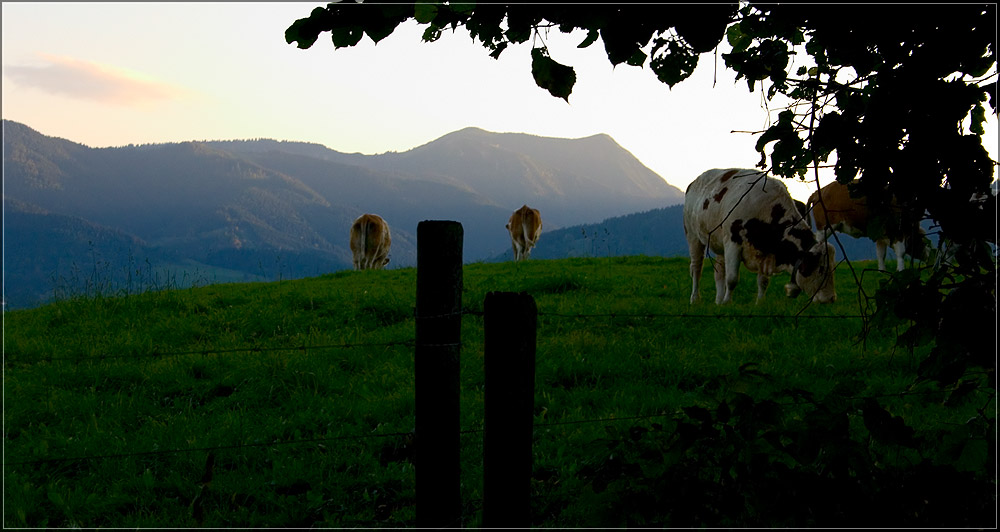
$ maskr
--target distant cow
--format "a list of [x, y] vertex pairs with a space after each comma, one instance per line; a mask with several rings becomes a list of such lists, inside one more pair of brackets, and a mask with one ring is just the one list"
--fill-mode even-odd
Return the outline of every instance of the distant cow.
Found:
[[524, 205], [512, 214], [506, 226], [511, 236], [514, 260], [519, 261], [529, 258], [531, 250], [535, 245], [539, 237], [542, 226], [542, 222], [539, 211]]
[[350, 245], [353, 256], [353, 265], [355, 270], [374, 269], [382, 269], [389, 261], [388, 257], [391, 241], [389, 226], [380, 216], [372, 214], [363, 214], [354, 221], [350, 230]]
[[834, 274], [834, 246], [817, 240], [809, 225], [802, 217], [783, 183], [755, 170], [733, 169], [714, 169], [703, 173], [687, 187], [683, 211], [683, 224], [689, 247], [692, 284], [691, 304], [699, 300], [699, 285], [706, 248], [720, 256], [714, 263], [717, 304], [730, 302], [739, 277], [739, 269], [741, 262], [751, 271], [757, 273], [758, 302], [763, 298], [771, 276], [780, 271], [791, 273], [791, 282], [786, 285], [786, 295], [793, 297], [803, 290], [811, 297], [822, 303], [835, 301]]
[[[869, 237], [869, 231], [874, 229], [872, 214], [867, 205], [868, 201], [866, 197], [859, 195], [852, 196], [848, 185], [835, 181], [828, 184], [812, 194], [807, 203], [807, 209], [811, 209], [817, 229], [824, 240], [828, 239], [834, 231], [841, 232], [856, 238]], [[897, 260], [897, 271], [904, 270], [904, 253], [911, 238], [922, 238], [923, 233], [918, 224], [914, 224], [908, 229], [900, 221], [898, 213], [886, 212], [878, 235], [874, 238], [879, 271], [886, 271], [885, 260], [888, 246], [892, 244]], [[889, 210], [897, 210], [893, 201]]]

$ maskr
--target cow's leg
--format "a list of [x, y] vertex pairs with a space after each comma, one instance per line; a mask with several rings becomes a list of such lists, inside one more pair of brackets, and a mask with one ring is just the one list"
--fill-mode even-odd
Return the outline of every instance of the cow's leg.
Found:
[[763, 300], [770, 281], [770, 276], [766, 275], [763, 273], [757, 273], [757, 288], [758, 286], [757, 301], [758, 303]]
[[720, 304], [724, 302], [727, 295], [726, 280], [726, 271], [725, 256], [718, 256], [712, 261], [714, 277], [716, 288], [716, 294], [715, 303]]
[[893, 248], [896, 255], [897, 265], [897, 272], [903, 271], [905, 267], [904, 261], [905, 249], [905, 242], [901, 241], [893, 242]]
[[727, 243], [724, 260], [725, 292], [722, 303], [726, 303], [731, 302], [732, 294], [738, 284], [739, 278], [740, 264], [742, 259], [741, 250], [739, 246], [733, 243]]
[[516, 239], [512, 239], [512, 246], [514, 258], [515, 262], [521, 260], [521, 253], [519, 244]]
[[700, 299], [699, 288], [699, 284], [702, 272], [706, 246], [695, 239], [689, 239], [689, 250], [690, 262], [689, 271], [692, 281], [692, 290], [690, 298], [690, 303], [694, 303]]
[[875, 241], [876, 247], [876, 252], [878, 264], [878, 271], [886, 271], [885, 264], [886, 252], [887, 254], [888, 240], [886, 239], [880, 239]]

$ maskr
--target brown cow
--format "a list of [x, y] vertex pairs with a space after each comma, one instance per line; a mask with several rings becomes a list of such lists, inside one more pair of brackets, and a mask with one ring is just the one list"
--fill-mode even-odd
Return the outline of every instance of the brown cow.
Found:
[[355, 270], [374, 269], [382, 269], [389, 261], [388, 257], [391, 241], [389, 226], [380, 216], [372, 214], [363, 214], [354, 221], [350, 230], [350, 245], [353, 255], [353, 265]]
[[703, 173], [687, 187], [683, 209], [683, 226], [689, 246], [692, 285], [691, 304], [699, 300], [699, 285], [707, 248], [721, 256], [713, 262], [717, 304], [729, 303], [738, 281], [741, 263], [757, 274], [758, 302], [763, 299], [771, 277], [780, 271], [789, 273], [792, 281], [785, 286], [786, 295], [793, 297], [802, 291], [819, 303], [835, 302], [834, 272], [835, 266], [833, 245], [817, 241], [809, 225], [802, 217], [783, 183], [756, 170], [742, 169], [713, 169]]
[[[811, 210], [820, 237], [826, 241], [834, 231], [841, 232], [856, 238], [869, 237], [869, 231], [874, 229], [872, 213], [867, 206], [868, 201], [866, 197], [852, 195], [848, 185], [835, 181], [828, 184], [812, 194], [807, 203], [807, 209]], [[888, 246], [892, 244], [897, 260], [897, 271], [904, 270], [904, 255], [906, 251], [906, 242], [913, 236], [922, 236], [923, 231], [915, 224], [911, 230], [907, 230], [899, 221], [898, 213], [890, 213], [885, 219], [891, 222], [882, 224], [881, 236], [874, 237], [879, 271], [886, 271], [885, 260]], [[897, 210], [896, 203], [892, 202], [891, 210]]]
[[512, 214], [506, 226], [511, 236], [514, 260], [519, 261], [529, 258], [531, 250], [535, 245], [539, 237], [542, 226], [542, 222], [539, 211], [524, 205]]

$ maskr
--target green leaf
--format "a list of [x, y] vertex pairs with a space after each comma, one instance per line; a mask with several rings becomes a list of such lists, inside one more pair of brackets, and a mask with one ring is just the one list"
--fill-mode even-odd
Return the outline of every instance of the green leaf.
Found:
[[585, 40], [578, 45], [578, 48], [584, 48], [588, 47], [592, 44], [597, 40], [599, 36], [599, 32], [595, 30], [590, 30]]
[[642, 66], [645, 62], [647, 55], [641, 50], [636, 50], [630, 58], [625, 62], [632, 66]]
[[650, 64], [653, 71], [659, 80], [671, 87], [689, 77], [694, 71], [697, 65], [698, 57], [686, 44], [674, 40], [668, 42], [664, 51], [655, 55]]
[[435, 42], [441, 37], [442, 33], [442, 29], [432, 24], [423, 32], [422, 39], [425, 42]]
[[980, 136], [985, 134], [985, 130], [983, 124], [986, 120], [986, 113], [982, 103], [975, 105], [971, 113], [971, 120], [970, 131], [975, 134]]
[[733, 48], [734, 51], [745, 51], [752, 42], [753, 38], [743, 32], [739, 23], [730, 26], [727, 30], [727, 39], [729, 43]]
[[471, 13], [475, 10], [476, 6], [476, 2], [459, 2], [457, 3], [450, 3], [449, 5], [452, 11], [456, 13], [463, 14], [467, 14]]
[[331, 29], [331, 38], [335, 48], [348, 47], [356, 45], [360, 41], [364, 34], [363, 27], [358, 25], [350, 27], [342, 27]]
[[285, 38], [288, 45], [297, 41], [297, 47], [301, 49], [307, 49], [311, 47], [318, 38], [319, 34], [326, 29], [325, 24], [327, 13], [324, 8], [318, 7], [311, 12], [309, 17], [296, 20], [285, 30]]
[[498, 59], [501, 53], [505, 50], [508, 45], [506, 42], [502, 42], [497, 44], [494, 49], [489, 55], [495, 59]]
[[532, 57], [532, 74], [538, 87], [545, 89], [553, 96], [562, 98], [568, 102], [568, 98], [576, 81], [576, 76], [574, 68], [557, 63], [547, 55], [547, 50], [543, 48], [534, 48], [531, 53]]
[[438, 6], [436, 3], [428, 2], [417, 2], [414, 7], [414, 17], [419, 24], [426, 24], [433, 21], [438, 12]]

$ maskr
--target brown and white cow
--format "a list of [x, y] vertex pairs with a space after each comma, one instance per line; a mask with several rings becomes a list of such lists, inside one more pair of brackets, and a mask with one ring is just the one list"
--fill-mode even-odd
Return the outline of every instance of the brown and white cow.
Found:
[[512, 214], [506, 226], [510, 233], [515, 262], [529, 258], [531, 250], [535, 245], [541, 233], [542, 223], [539, 211], [524, 205]]
[[[862, 195], [852, 195], [848, 185], [835, 181], [828, 184], [812, 194], [807, 203], [807, 208], [811, 210], [817, 229], [823, 240], [828, 240], [834, 231], [841, 232], [856, 238], [869, 237], [869, 231], [874, 229], [872, 212], [868, 209], [868, 199]], [[886, 271], [885, 260], [888, 246], [891, 244], [896, 256], [897, 264], [897, 271], [904, 271], [904, 255], [907, 248], [906, 243], [911, 237], [922, 238], [922, 231], [917, 224], [913, 224], [911, 230], [906, 230], [899, 220], [898, 213], [886, 212], [887, 216], [882, 217], [883, 223], [879, 223], [878, 235], [874, 238], [879, 271]], [[894, 201], [890, 209], [897, 210]]]
[[353, 256], [353, 265], [355, 270], [374, 269], [382, 269], [389, 261], [388, 255], [391, 243], [391, 238], [388, 224], [379, 216], [374, 214], [364, 214], [355, 220], [350, 229], [350, 245]]
[[699, 299], [699, 283], [707, 248], [721, 257], [714, 262], [717, 304], [730, 302], [739, 277], [739, 269], [741, 262], [751, 271], [757, 273], [758, 303], [764, 296], [771, 276], [781, 271], [791, 273], [791, 282], [786, 285], [786, 295], [793, 297], [803, 290], [816, 301], [822, 303], [835, 301], [834, 274], [835, 263], [833, 246], [824, 242], [818, 242], [810, 226], [802, 217], [783, 183], [756, 170], [738, 169], [713, 169], [703, 173], [687, 187], [683, 211], [683, 224], [689, 247], [692, 284], [691, 304]]

